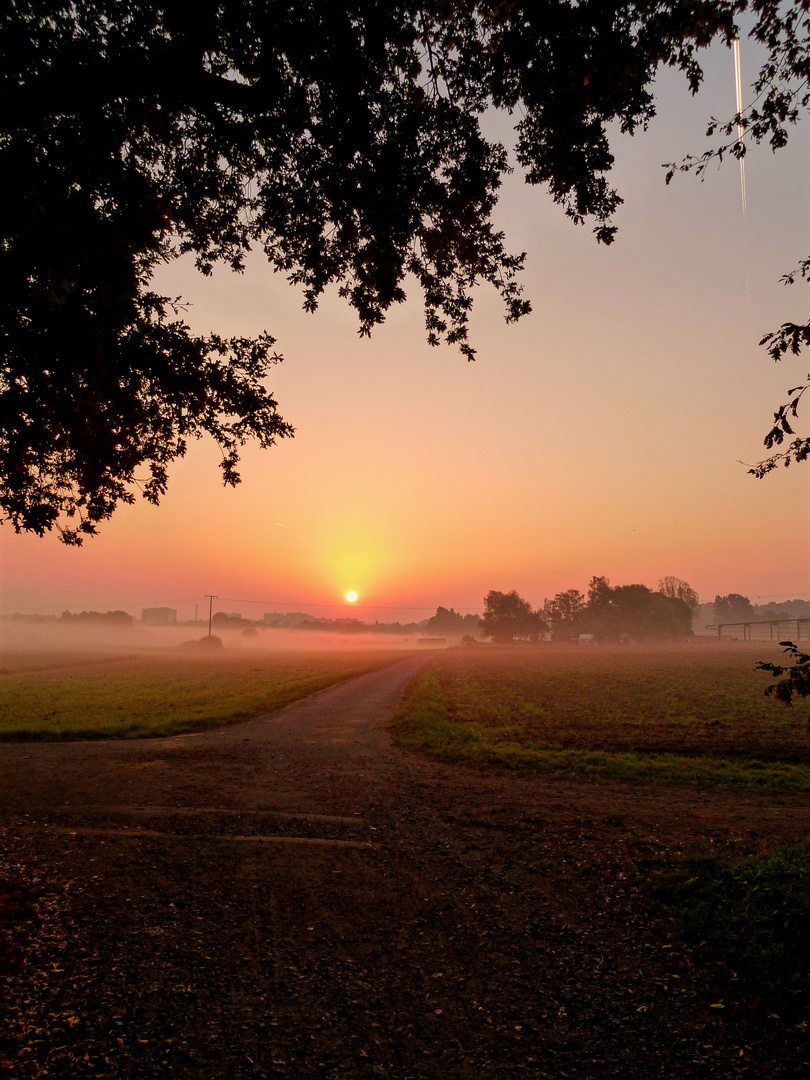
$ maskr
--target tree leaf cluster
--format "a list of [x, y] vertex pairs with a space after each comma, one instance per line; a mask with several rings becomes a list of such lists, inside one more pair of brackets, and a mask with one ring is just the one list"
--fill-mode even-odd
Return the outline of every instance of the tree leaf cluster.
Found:
[[[790, 417], [797, 419], [800, 399], [810, 387], [810, 380], [805, 384], [788, 390], [789, 400], [778, 408], [774, 415], [772, 429], [765, 435], [764, 444], [767, 449], [782, 445], [786, 435], [795, 436], [787, 445], [785, 449], [774, 454], [753, 466], [748, 472], [760, 479], [781, 464], [786, 467], [793, 462], [800, 463], [810, 458], [810, 438], [797, 435], [791, 425]], [[785, 323], [778, 335], [772, 335], [774, 339], [784, 334], [804, 343], [810, 342], [810, 326], [797, 326]], [[798, 353], [799, 345], [791, 350]]]
[[[265, 383], [279, 357], [270, 334], [227, 339], [193, 333], [179, 301], [152, 290], [156, 269], [185, 254], [207, 275], [220, 263], [240, 271], [250, 250], [262, 250], [275, 271], [301, 290], [305, 310], [313, 311], [330, 286], [356, 311], [360, 335], [368, 335], [414, 286], [422, 293], [429, 344], [449, 342], [474, 359], [468, 328], [475, 286], [486, 282], [500, 294], [508, 322], [531, 310], [518, 279], [525, 255], [509, 251], [492, 218], [511, 154], [483, 128], [487, 109], [514, 116], [514, 159], [528, 184], [544, 186], [574, 223], [593, 222], [598, 241], [611, 243], [620, 195], [610, 183], [612, 130], [633, 134], [655, 115], [654, 78], [661, 64], [681, 70], [692, 93], [703, 79], [697, 52], [716, 38], [731, 42], [739, 15], [750, 10], [769, 57], [759, 76], [760, 102], [746, 121], [753, 135], [779, 145], [807, 101], [807, 3], [782, 6], [772, 0], [586, 0], [567, 2], [404, 0], [382, 5], [370, 0], [317, 4], [278, 0], [203, 0], [192, 12], [177, 0], [19, 0], [0, 11], [0, 82], [5, 106], [0, 124], [0, 164], [8, 188], [0, 213], [0, 403], [5, 421], [0, 442], [0, 513], [18, 531], [60, 531], [63, 540], [77, 545], [138, 489], [153, 503], [166, 491], [169, 468], [196, 437], [211, 436], [221, 446], [223, 481], [238, 483], [239, 449], [250, 438], [265, 447], [293, 434]], [[786, 457], [803, 461], [804, 442]]]
[[772, 676], [779, 681], [767, 687], [765, 691], [765, 695], [772, 695], [787, 705], [792, 704], [793, 696], [810, 697], [810, 655], [801, 651], [796, 644], [790, 641], [783, 641], [779, 643], [792, 660], [792, 664], [780, 665], [760, 661], [756, 664], [757, 669], [771, 672]]

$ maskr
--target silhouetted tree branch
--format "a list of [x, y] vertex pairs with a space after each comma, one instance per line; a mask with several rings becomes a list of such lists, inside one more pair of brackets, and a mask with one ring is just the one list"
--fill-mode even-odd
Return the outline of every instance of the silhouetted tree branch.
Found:
[[[644, 128], [655, 113], [654, 77], [661, 64], [681, 69], [692, 93], [702, 82], [697, 52], [715, 39], [733, 40], [738, 15], [750, 10], [768, 57], [760, 75], [762, 99], [745, 120], [754, 134], [781, 146], [789, 125], [807, 105], [807, 5], [761, 0], [581, 0], [577, 4], [498, 0], [301, 3], [296, 0], [201, 0], [192, 10], [175, 0], [19, 0], [0, 9], [2, 116], [0, 120], [0, 165], [6, 189], [0, 212], [0, 407], [9, 421], [0, 436], [0, 514], [18, 531], [60, 530], [66, 543], [79, 543], [139, 488], [154, 502], [165, 492], [170, 463], [185, 452], [188, 439], [210, 434], [222, 445], [224, 482], [237, 483], [239, 449], [248, 438], [267, 446], [291, 433], [264, 382], [277, 356], [267, 335], [251, 340], [195, 336], [172, 301], [150, 288], [159, 265], [189, 253], [203, 275], [222, 262], [238, 271], [254, 248], [303, 293], [304, 309], [313, 311], [331, 284], [357, 313], [359, 332], [367, 336], [405, 296], [409, 280], [422, 292], [428, 343], [449, 342], [474, 359], [468, 329], [474, 286], [486, 281], [500, 294], [508, 322], [530, 311], [518, 280], [525, 256], [509, 252], [491, 217], [509, 165], [505, 148], [482, 133], [480, 119], [491, 108], [515, 115], [515, 157], [527, 183], [544, 185], [574, 223], [592, 221], [598, 241], [611, 243], [619, 194], [607, 180], [613, 161], [608, 131]], [[785, 454], [800, 461], [806, 447], [791, 444]]]

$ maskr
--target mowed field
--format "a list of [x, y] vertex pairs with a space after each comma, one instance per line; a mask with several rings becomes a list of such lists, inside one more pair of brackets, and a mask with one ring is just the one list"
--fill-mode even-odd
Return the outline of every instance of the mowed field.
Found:
[[339, 682], [405, 658], [409, 652], [377, 649], [362, 650], [279, 652], [258, 649], [207, 653], [92, 651], [47, 651], [7, 652], [0, 659], [0, 739], [60, 740], [170, 735], [254, 718]]
[[438, 655], [408, 689], [394, 727], [399, 745], [450, 760], [480, 765], [492, 764], [574, 778], [628, 779], [726, 786], [746, 790], [810, 790], [810, 710], [805, 700], [787, 708], [763, 692], [773, 677], [756, 669], [756, 661], [783, 658], [779, 645], [697, 642], [682, 645], [635, 647], [544, 644], [533, 648], [483, 646], [448, 650]]

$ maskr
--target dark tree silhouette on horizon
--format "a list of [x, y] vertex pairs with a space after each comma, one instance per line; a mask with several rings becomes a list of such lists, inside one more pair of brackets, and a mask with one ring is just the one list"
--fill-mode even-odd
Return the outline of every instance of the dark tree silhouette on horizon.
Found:
[[435, 614], [427, 622], [427, 630], [437, 633], [463, 635], [474, 635], [479, 627], [479, 616], [471, 613], [464, 615], [455, 611], [452, 607], [447, 609], [442, 606], [438, 606]]
[[700, 606], [699, 594], [685, 580], [669, 575], [658, 582], [658, 592], [667, 597], [684, 601], [694, 614]]
[[755, 617], [752, 604], [749, 598], [740, 594], [732, 593], [725, 596], [716, 595], [713, 605], [713, 614], [715, 622], [722, 623], [751, 620]]
[[540, 611], [533, 611], [530, 602], [520, 597], [516, 590], [505, 593], [492, 589], [484, 599], [484, 613], [480, 621], [480, 628], [483, 636], [492, 638], [494, 642], [502, 644], [510, 643], [516, 638], [536, 639], [547, 630], [547, 625]]
[[[468, 322], [474, 287], [486, 281], [501, 295], [507, 322], [530, 311], [518, 280], [524, 255], [510, 252], [491, 218], [508, 164], [506, 149], [483, 134], [480, 118], [491, 107], [515, 116], [516, 159], [527, 183], [542, 185], [575, 223], [592, 222], [599, 242], [613, 241], [612, 216], [621, 199], [606, 178], [613, 162], [608, 131], [642, 129], [654, 114], [653, 82], [661, 64], [680, 68], [692, 92], [702, 80], [696, 52], [716, 38], [731, 42], [741, 12], [754, 12], [754, 36], [767, 47], [757, 107], [745, 120], [752, 138], [783, 144], [787, 125], [807, 106], [808, 27], [801, 2], [782, 8], [773, 0], [582, 0], [578, 3], [485, 0], [379, 3], [373, 0], [312, 4], [291, 0], [202, 0], [193, 7], [170, 0], [17, 0], [0, 11], [2, 109], [0, 163], [7, 191], [0, 210], [2, 225], [0, 513], [14, 529], [43, 535], [55, 527], [67, 543], [79, 544], [137, 490], [156, 503], [166, 490], [169, 468], [192, 439], [210, 435], [221, 446], [223, 481], [237, 484], [240, 447], [251, 438], [266, 447], [293, 434], [265, 383], [279, 357], [269, 332], [253, 338], [196, 335], [186, 322], [182, 299], [156, 294], [151, 282], [157, 267], [189, 254], [203, 275], [222, 263], [239, 272], [250, 249], [262, 249], [272, 266], [302, 291], [305, 310], [313, 311], [330, 284], [356, 312], [360, 334], [370, 334], [413, 281], [423, 297], [427, 340], [454, 344], [471, 360]], [[777, 357], [810, 342], [810, 328], [788, 324], [768, 344]], [[775, 445], [790, 433], [799, 387], [768, 437]], [[797, 439], [776, 459], [800, 461], [810, 453], [810, 440]]]
[[590, 581], [587, 605], [581, 617], [581, 625], [601, 641], [634, 640], [638, 641], [683, 639], [691, 636], [693, 610], [684, 598], [654, 591], [643, 584], [631, 584], [612, 587], [606, 577], [595, 577]]
[[558, 594], [544, 605], [544, 614], [551, 624], [552, 639], [569, 640], [574, 637], [578, 629], [579, 621], [586, 608], [585, 597], [576, 589], [570, 589]]

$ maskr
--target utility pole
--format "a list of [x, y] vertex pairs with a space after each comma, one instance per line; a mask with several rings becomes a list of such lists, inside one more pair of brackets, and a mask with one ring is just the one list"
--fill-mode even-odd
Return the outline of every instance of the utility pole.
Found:
[[212, 619], [213, 603], [213, 599], [218, 598], [216, 595], [209, 594], [205, 594], [205, 597], [209, 599], [209, 627], [208, 636], [211, 637], [212, 635]]

